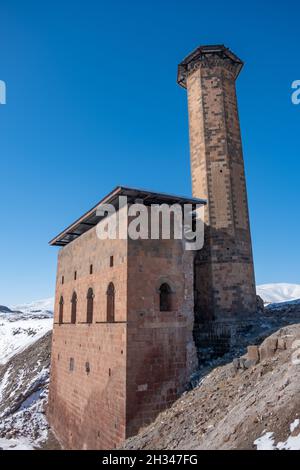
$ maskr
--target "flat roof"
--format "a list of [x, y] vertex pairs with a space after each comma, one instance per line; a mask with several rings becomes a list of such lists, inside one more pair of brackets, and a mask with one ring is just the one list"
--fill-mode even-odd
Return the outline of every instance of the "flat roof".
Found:
[[105, 203], [114, 205], [114, 207], [118, 208], [118, 198], [125, 195], [128, 199], [128, 203], [133, 203], [137, 200], [141, 200], [146, 205], [164, 203], [171, 205], [174, 204], [201, 204], [203, 205], [207, 203], [205, 199], [192, 198], [181, 196], [155, 192], [142, 189], [133, 188], [122, 186], [118, 186], [100, 201], [91, 209], [84, 214], [60, 233], [48, 243], [52, 246], [65, 246], [98, 224], [105, 216], [100, 216], [96, 214], [98, 206]]
[[178, 66], [177, 83], [184, 88], [186, 88], [186, 79], [188, 71], [189, 65], [203, 60], [206, 55], [210, 55], [214, 54], [224, 58], [230, 59], [236, 66], [236, 78], [237, 78], [243, 66], [244, 62], [228, 48], [223, 45], [203, 45], [198, 47], [187, 56], [184, 59]]

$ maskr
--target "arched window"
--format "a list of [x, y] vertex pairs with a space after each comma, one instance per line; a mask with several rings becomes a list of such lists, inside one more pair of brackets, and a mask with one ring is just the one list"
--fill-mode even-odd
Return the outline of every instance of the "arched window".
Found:
[[63, 296], [60, 297], [59, 306], [59, 324], [62, 324], [63, 322], [63, 311], [64, 301]]
[[172, 294], [170, 286], [166, 283], [162, 283], [159, 290], [160, 298], [160, 311], [170, 311], [172, 310], [172, 306], [171, 297]]
[[107, 294], [107, 322], [114, 322], [115, 320], [115, 288], [113, 283], [111, 282], [108, 286], [106, 294]]
[[87, 295], [87, 323], [92, 323], [93, 321], [93, 301], [94, 297], [93, 290], [92, 288], [89, 288]]
[[71, 323], [74, 324], [76, 323], [77, 305], [77, 295], [75, 291], [74, 291], [72, 296], [71, 303]]

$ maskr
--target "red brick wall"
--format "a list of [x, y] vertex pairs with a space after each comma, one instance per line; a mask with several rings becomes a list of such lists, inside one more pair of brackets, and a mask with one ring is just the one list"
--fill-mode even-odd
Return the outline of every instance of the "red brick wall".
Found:
[[[172, 403], [184, 389], [197, 362], [192, 332], [193, 328], [193, 253], [185, 251], [183, 242], [179, 240], [99, 241], [94, 228], [59, 251], [56, 291], [54, 332], [53, 336], [49, 406], [48, 414], [50, 423], [65, 448], [111, 449], [118, 445], [127, 437], [136, 433], [140, 427], [152, 421], [160, 411]], [[110, 281], [114, 282], [116, 293], [115, 324], [106, 324], [106, 289]], [[169, 283], [172, 289], [172, 312], [159, 312], [159, 287], [164, 282]], [[86, 293], [91, 286], [94, 292], [94, 324], [86, 324]], [[75, 289], [77, 294], [77, 324], [71, 324], [71, 299]], [[64, 299], [64, 324], [58, 325], [59, 300], [62, 295]], [[114, 267], [109, 267], [110, 255], [114, 255]], [[70, 370], [70, 358], [74, 362], [74, 370]], [[90, 264], [93, 264], [93, 275], [90, 274]], [[87, 361], [91, 372], [85, 371]], [[73, 280], [76, 269], [77, 279]]]
[[[127, 348], [127, 437], [135, 434], [141, 426], [148, 424], [156, 417], [159, 412], [171, 404], [185, 388], [191, 374], [195, 369], [197, 362], [192, 332], [193, 326], [193, 253], [184, 250], [182, 242], [177, 240], [144, 240], [144, 241], [129, 241], [128, 272], [128, 315]], [[172, 298], [173, 311], [168, 312], [161, 312], [159, 308], [159, 287], [164, 282], [169, 283], [173, 289]]]
[[235, 85], [235, 69], [228, 66], [228, 59], [221, 59], [213, 54], [193, 65], [187, 75], [186, 83], [188, 95], [189, 121], [193, 195], [209, 200], [205, 210], [206, 236], [204, 249], [200, 251], [197, 257], [196, 272], [197, 306], [196, 313], [201, 322], [239, 314], [255, 312], [256, 306], [256, 295], [245, 176]]
[[[53, 339], [51, 369], [51, 380], [48, 415], [52, 427], [65, 448], [80, 449], [112, 449], [124, 440], [125, 434], [126, 339], [126, 324], [115, 323], [117, 324], [69, 325], [55, 325]], [[74, 370], [70, 372], [69, 367], [71, 356], [74, 360]], [[86, 372], [86, 362], [89, 362], [90, 372]]]
[[[127, 275], [127, 242], [115, 240], [98, 240], [95, 229], [92, 229], [59, 251], [57, 274], [54, 327], [51, 367], [51, 377], [48, 416], [56, 435], [66, 448], [81, 449], [87, 448], [108, 449], [113, 448], [125, 438], [126, 367]], [[115, 323], [111, 324], [106, 323], [106, 289], [111, 280], [115, 286]], [[86, 295], [90, 286], [94, 292], [94, 315], [93, 324], [86, 324]], [[71, 312], [71, 298], [75, 289], [77, 296], [77, 324], [70, 324]], [[64, 324], [58, 326], [59, 299], [62, 294], [64, 301]], [[69, 371], [70, 357], [74, 359], [74, 371]], [[114, 255], [114, 266], [110, 268], [110, 258]], [[86, 372], [86, 362], [89, 362], [90, 372]], [[93, 274], [90, 274], [90, 264], [93, 264]], [[76, 270], [78, 279], [74, 280], [74, 270]]]

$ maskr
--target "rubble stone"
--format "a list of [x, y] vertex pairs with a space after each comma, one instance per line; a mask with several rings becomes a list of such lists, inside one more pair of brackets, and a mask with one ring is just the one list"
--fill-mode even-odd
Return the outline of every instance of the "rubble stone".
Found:
[[278, 338], [277, 349], [280, 350], [285, 350], [286, 348], [286, 342], [284, 338]]
[[252, 346], [252, 345], [247, 347], [247, 360], [253, 363], [253, 365], [256, 365], [259, 361], [259, 350], [258, 346]]
[[276, 352], [278, 340], [276, 337], [268, 337], [262, 344], [259, 349], [259, 353], [261, 361], [262, 360], [272, 358]]

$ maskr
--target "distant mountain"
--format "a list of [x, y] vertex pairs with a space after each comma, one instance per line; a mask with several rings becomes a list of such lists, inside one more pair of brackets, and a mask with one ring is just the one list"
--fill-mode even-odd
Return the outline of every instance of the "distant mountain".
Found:
[[0, 313], [13, 313], [13, 311], [9, 308], [5, 306], [1, 305], [0, 306]]
[[257, 286], [257, 294], [263, 299], [265, 303], [277, 303], [298, 300], [296, 299], [300, 299], [300, 284], [276, 283], [271, 284], [266, 284]]
[[39, 313], [48, 312], [53, 313], [54, 307], [54, 298], [48, 298], [46, 299], [38, 300], [33, 302], [11, 306], [9, 308], [14, 311], [20, 311], [24, 313]]

